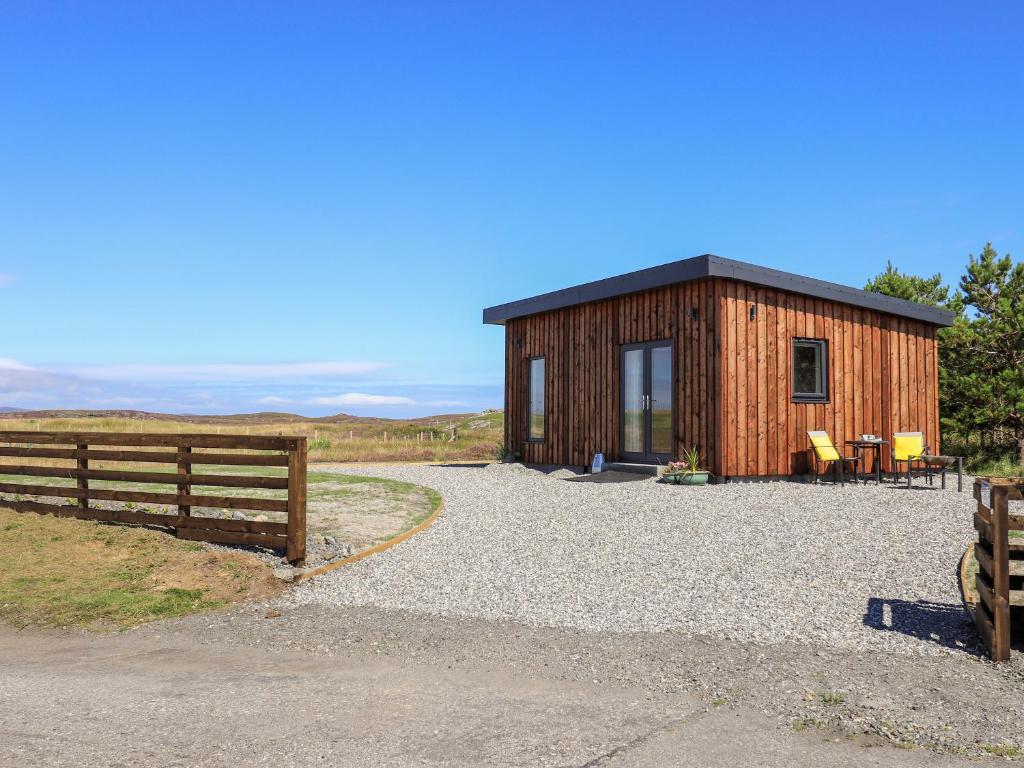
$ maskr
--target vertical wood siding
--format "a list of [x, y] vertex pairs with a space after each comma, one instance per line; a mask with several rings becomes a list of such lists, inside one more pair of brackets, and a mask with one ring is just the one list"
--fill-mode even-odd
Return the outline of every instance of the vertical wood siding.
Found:
[[[865, 432], [891, 438], [892, 432], [922, 430], [931, 446], [938, 451], [938, 389], [936, 329], [930, 324], [735, 281], [715, 279], [698, 281], [511, 320], [506, 323], [506, 440], [528, 463], [585, 465], [598, 450], [614, 461], [619, 451], [620, 345], [665, 339], [673, 341], [675, 393], [674, 412], [677, 453], [691, 444], [700, 446], [708, 465], [716, 475], [731, 477], [803, 474], [810, 468], [806, 431], [825, 428], [838, 445]], [[791, 398], [792, 338], [823, 338], [829, 342], [829, 398], [827, 403], [794, 403]], [[527, 360], [538, 355], [546, 358], [546, 429], [544, 442], [527, 443]]]
[[[586, 465], [599, 450], [610, 460], [618, 456], [620, 436], [620, 345], [643, 341], [668, 340], [673, 341], [674, 413], [677, 453], [683, 446], [700, 445], [710, 465], [716, 462], [718, 429], [715, 422], [720, 376], [716, 368], [720, 345], [716, 333], [719, 281], [705, 280], [507, 321], [506, 327], [505, 362], [506, 441], [529, 463]], [[539, 443], [526, 441], [528, 398], [528, 359], [544, 355], [547, 381], [545, 440]]]
[[[724, 318], [720, 364], [725, 372], [727, 401], [719, 439], [723, 447], [723, 461], [715, 469], [716, 474], [735, 477], [804, 474], [812, 468], [806, 431], [826, 429], [838, 446], [869, 432], [889, 439], [897, 431], [923, 431], [931, 448], [939, 450], [937, 355], [936, 328], [929, 324], [809, 297], [728, 281], [724, 288], [720, 316]], [[798, 336], [828, 340], [829, 399], [824, 403], [792, 403], [792, 339]], [[750, 319], [750, 306], [756, 307], [756, 317]], [[882, 466], [890, 470], [887, 456]]]

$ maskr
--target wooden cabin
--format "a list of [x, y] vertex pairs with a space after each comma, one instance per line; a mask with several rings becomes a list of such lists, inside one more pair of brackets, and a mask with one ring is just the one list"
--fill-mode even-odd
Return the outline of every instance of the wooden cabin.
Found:
[[812, 470], [807, 430], [826, 429], [837, 445], [869, 433], [891, 440], [894, 431], [922, 431], [932, 450], [939, 450], [939, 425], [937, 328], [950, 325], [954, 316], [936, 308], [708, 254], [484, 309], [483, 323], [505, 326], [505, 439], [527, 464], [588, 465], [598, 451], [609, 461], [656, 464], [675, 459], [686, 446], [699, 445], [705, 465], [720, 479], [802, 476]]

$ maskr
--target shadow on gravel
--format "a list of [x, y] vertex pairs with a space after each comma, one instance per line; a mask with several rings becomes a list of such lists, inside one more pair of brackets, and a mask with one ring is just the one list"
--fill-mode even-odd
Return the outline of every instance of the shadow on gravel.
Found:
[[871, 597], [868, 601], [863, 623], [866, 627], [881, 631], [896, 632], [945, 647], [976, 655], [981, 655], [980, 640], [969, 615], [961, 604], [954, 605], [931, 602], [923, 600], [912, 601]]
[[607, 483], [612, 483], [631, 482], [649, 480], [654, 479], [650, 476], [636, 473], [623, 472], [611, 470], [607, 470], [597, 474], [590, 474], [564, 478], [565, 481], [570, 482]]

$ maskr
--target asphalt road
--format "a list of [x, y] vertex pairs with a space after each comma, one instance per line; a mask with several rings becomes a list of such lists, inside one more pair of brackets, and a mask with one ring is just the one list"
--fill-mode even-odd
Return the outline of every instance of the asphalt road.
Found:
[[439, 658], [388, 656], [378, 660], [358, 652], [327, 655], [306, 650], [286, 651], [213, 642], [199, 643], [180, 633], [62, 634], [19, 632], [0, 627], [0, 766], [245, 766], [249, 765], [324, 766], [715, 766], [961, 766], [963, 762], [924, 751], [866, 746], [819, 732], [797, 733], [741, 706], [714, 706], [699, 697], [537, 675], [485, 669], [470, 671]]

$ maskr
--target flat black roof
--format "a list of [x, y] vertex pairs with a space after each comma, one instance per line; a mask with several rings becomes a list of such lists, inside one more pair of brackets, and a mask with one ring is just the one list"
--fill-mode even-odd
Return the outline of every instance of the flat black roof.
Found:
[[955, 317], [952, 313], [930, 306], [859, 289], [741, 262], [709, 254], [699, 256], [588, 283], [484, 309], [483, 323], [503, 325], [507, 320], [619, 296], [707, 278], [726, 278], [842, 303], [909, 318], [940, 326], [951, 326]]

